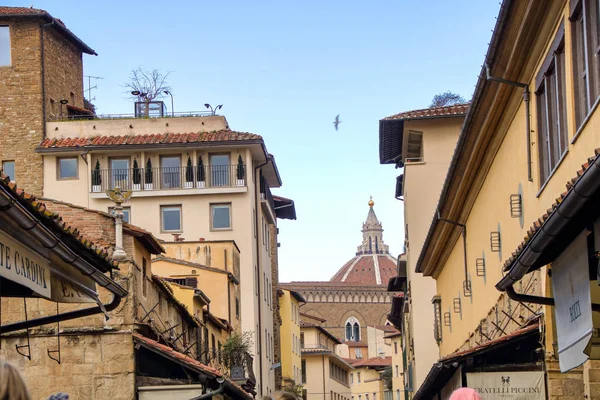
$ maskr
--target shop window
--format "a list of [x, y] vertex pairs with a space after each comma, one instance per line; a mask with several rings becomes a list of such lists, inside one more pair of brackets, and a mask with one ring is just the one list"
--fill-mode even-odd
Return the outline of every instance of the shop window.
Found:
[[570, 3], [577, 3], [571, 16], [571, 24], [573, 43], [572, 47], [573, 51], [573, 76], [575, 85], [576, 127], [579, 128], [591, 110], [600, 93], [599, 70], [600, 64], [597, 55], [599, 43], [598, 40], [599, 18], [598, 2], [594, 0], [578, 0]]
[[58, 158], [58, 179], [78, 179], [78, 157], [70, 157], [68, 158]]
[[0, 26], [0, 66], [11, 66], [11, 49], [10, 34], [10, 30], [8, 26]]
[[538, 120], [538, 141], [540, 172], [540, 181], [544, 184], [567, 150], [566, 98], [565, 75], [564, 32], [559, 32], [536, 80], [536, 93]]
[[182, 213], [181, 206], [162, 206], [161, 211], [162, 231], [167, 232], [180, 232], [182, 229]]
[[231, 229], [231, 204], [211, 204], [211, 230], [227, 230]]
[[2, 164], [2, 173], [7, 176], [8, 176], [11, 182], [15, 182], [15, 161], [3, 161]]

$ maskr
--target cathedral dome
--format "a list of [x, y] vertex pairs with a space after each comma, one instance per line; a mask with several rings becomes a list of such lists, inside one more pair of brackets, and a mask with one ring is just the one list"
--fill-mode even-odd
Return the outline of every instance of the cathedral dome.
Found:
[[389, 254], [389, 247], [383, 242], [383, 230], [382, 225], [376, 216], [373, 208], [374, 203], [372, 199], [369, 202], [369, 211], [362, 230], [363, 238], [362, 244], [357, 247], [356, 255], [343, 266], [329, 281], [357, 285], [379, 286], [386, 285], [390, 278], [396, 276], [397, 264], [397, 260]]

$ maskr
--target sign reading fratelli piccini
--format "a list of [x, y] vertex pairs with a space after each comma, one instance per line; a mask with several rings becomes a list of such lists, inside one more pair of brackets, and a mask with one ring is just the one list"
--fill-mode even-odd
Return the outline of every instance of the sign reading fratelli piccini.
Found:
[[51, 282], [50, 261], [32, 250], [16, 241], [0, 231], [0, 276], [9, 280], [20, 284], [32, 290], [39, 295], [47, 298], [51, 298]]

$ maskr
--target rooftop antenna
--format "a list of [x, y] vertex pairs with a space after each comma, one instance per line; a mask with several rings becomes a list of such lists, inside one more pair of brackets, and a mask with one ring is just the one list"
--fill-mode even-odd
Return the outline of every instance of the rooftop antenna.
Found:
[[100, 79], [104, 79], [104, 77], [94, 76], [88, 76], [84, 75], [84, 77], [88, 79], [88, 88], [84, 91], [88, 94], [87, 95], [86, 97], [89, 102], [91, 102], [96, 99], [94, 98], [96, 97], [91, 97], [91, 93], [92, 89], [97, 89], [98, 87], [97, 85], [91, 86], [91, 81], [92, 79], [96, 80]]

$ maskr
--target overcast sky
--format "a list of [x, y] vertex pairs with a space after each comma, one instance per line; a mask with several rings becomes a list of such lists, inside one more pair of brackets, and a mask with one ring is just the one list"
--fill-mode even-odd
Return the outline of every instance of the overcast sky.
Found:
[[[239, 1], [138, 1], [4, 0], [6, 5], [42, 8], [64, 21], [67, 27], [98, 52], [99, 56], [84, 56], [84, 74], [103, 77], [91, 83], [99, 87], [91, 92], [99, 113], [133, 113], [133, 103], [125, 97], [123, 86], [131, 70], [139, 66], [172, 71], [169, 82], [173, 90], [176, 111], [203, 110], [203, 103], [223, 104], [222, 111], [232, 129], [263, 135], [269, 152], [275, 155], [284, 185], [272, 192], [295, 200], [298, 221], [280, 221], [280, 280], [327, 280], [354, 254], [361, 239], [360, 226], [367, 216], [369, 195], [374, 197], [376, 213], [385, 228], [384, 239], [395, 256], [402, 251], [403, 236], [402, 203], [394, 198], [395, 178], [401, 171], [378, 163], [378, 120], [401, 111], [427, 107], [435, 93], [451, 90], [470, 99], [486, 51], [499, 7], [499, 2], [486, 0], [444, 1], [271, 0]], [[337, 133], [331, 124], [338, 113], [342, 122]]]

